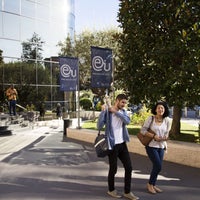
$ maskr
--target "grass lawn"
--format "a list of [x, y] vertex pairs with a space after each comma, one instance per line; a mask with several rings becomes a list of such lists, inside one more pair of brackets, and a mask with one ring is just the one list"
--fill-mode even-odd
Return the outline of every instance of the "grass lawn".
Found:
[[[192, 125], [185, 123], [181, 122], [181, 133], [178, 137], [174, 138], [170, 138], [173, 140], [184, 141], [191, 142], [200, 143], [198, 137], [199, 137], [198, 128]], [[131, 124], [127, 126], [130, 135], [136, 135], [139, 131], [141, 127], [142, 126], [137, 125], [133, 125]], [[82, 128], [87, 129], [97, 130], [96, 127], [96, 121], [87, 121], [82, 124]]]

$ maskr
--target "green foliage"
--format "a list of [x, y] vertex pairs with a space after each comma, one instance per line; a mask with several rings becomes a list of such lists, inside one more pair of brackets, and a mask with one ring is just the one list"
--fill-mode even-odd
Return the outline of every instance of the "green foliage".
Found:
[[[0, 66], [0, 79], [5, 81], [6, 79], [6, 83], [11, 83], [15, 84], [15, 86], [18, 92], [18, 103], [23, 106], [26, 107], [26, 105], [32, 102], [35, 106], [36, 106], [39, 101], [44, 101], [48, 98], [50, 91], [45, 87], [36, 88], [34, 85], [36, 84], [36, 79], [38, 83], [38, 84], [42, 84], [45, 85], [50, 84], [50, 72], [43, 67], [43, 66], [38, 64], [37, 67], [35, 64], [20, 62], [17, 62], [13, 63], [8, 63], [1, 65]], [[0, 98], [1, 101], [4, 102], [6, 98], [5, 94], [5, 90], [7, 89], [5, 86], [1, 85], [2, 87], [1, 92], [2, 94]], [[36, 75], [36, 68], [37, 70], [37, 78]]]
[[80, 98], [80, 106], [85, 110], [91, 110], [92, 108], [92, 103], [90, 99], [86, 98], [82, 98], [81, 100]]
[[120, 57], [122, 62], [116, 68], [116, 79], [121, 80], [119, 87], [126, 86], [127, 92], [131, 94], [131, 101], [136, 104], [142, 102], [147, 104], [155, 102], [163, 98], [171, 105], [175, 105], [181, 107], [184, 105], [190, 105], [200, 104], [199, 100], [200, 90], [200, 72], [199, 68], [200, 64], [200, 56], [199, 52], [200, 40], [200, 5], [199, 1], [193, 0], [184, 1], [180, 0], [174, 1], [157, 1], [151, 0], [147, 1], [139, 0], [132, 1], [126, 0], [122, 0], [120, 4], [118, 19], [124, 32], [119, 36], [120, 50]]
[[3, 57], [2, 54], [3, 52], [0, 48], [0, 64], [3, 63]]
[[35, 62], [34, 59], [41, 60], [42, 60], [42, 50], [43, 52], [42, 45], [44, 44], [44, 40], [43, 42], [40, 36], [36, 33], [34, 33], [32, 37], [33, 38], [31, 38], [26, 41], [22, 42], [22, 50], [23, 48], [22, 58], [26, 60], [26, 61], [30, 63], [34, 63]]
[[99, 101], [96, 106], [95, 110], [97, 111], [101, 111], [102, 109], [101, 110], [102, 105], [103, 104]]
[[138, 113], [134, 113], [131, 117], [131, 124], [138, 125], [140, 125], [141, 126], [147, 118], [147, 117], [151, 115], [150, 111], [144, 106], [143, 107], [143, 108], [139, 110], [139, 111]]
[[34, 111], [35, 110], [35, 106], [31, 103], [29, 104], [27, 104], [26, 107], [27, 111]]
[[170, 134], [180, 134], [180, 113], [183, 106], [189, 107], [200, 104], [199, 98], [200, 94], [200, 55], [199, 51], [200, 41], [200, 2], [195, 0], [159, 1], [151, 0], [147, 1], [139, 0], [132, 1], [128, 0], [121, 0], [120, 5], [118, 20], [121, 24], [123, 33], [119, 35], [119, 47], [121, 63], [116, 68], [116, 75], [115, 79], [121, 80], [118, 85], [122, 87], [126, 86], [127, 93], [131, 94], [130, 102], [137, 104], [139, 103], [152, 104], [162, 99], [167, 101], [170, 106], [174, 106], [173, 121]]
[[81, 98], [91, 98], [92, 94], [91, 91], [82, 91], [80, 97]]

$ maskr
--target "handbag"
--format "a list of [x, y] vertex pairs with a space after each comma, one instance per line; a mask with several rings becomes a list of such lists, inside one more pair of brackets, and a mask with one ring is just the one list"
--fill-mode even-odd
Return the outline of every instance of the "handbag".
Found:
[[107, 139], [105, 134], [101, 134], [100, 131], [99, 131], [94, 143], [94, 147], [96, 151], [97, 157], [102, 157], [102, 158], [108, 155], [108, 146]]
[[[140, 131], [137, 135], [137, 136], [139, 140], [144, 146], [148, 146], [148, 145], [152, 140], [154, 138], [147, 137], [149, 136], [143, 135]], [[153, 121], [153, 115], [151, 121], [151, 122], [148, 129], [147, 128], [148, 132], [154, 133], [152, 134], [155, 134], [150, 128]]]
[[[109, 150], [107, 136], [105, 133], [101, 133], [101, 131], [99, 130], [94, 142], [94, 146], [97, 156], [97, 157], [101, 157], [102, 158], [108, 155]], [[108, 124], [109, 123], [108, 110], [107, 108], [106, 110], [106, 124]]]

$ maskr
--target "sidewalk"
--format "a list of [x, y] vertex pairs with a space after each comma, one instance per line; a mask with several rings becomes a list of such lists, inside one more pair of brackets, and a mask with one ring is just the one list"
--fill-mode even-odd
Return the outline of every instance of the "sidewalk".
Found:
[[[107, 158], [103, 159], [97, 158], [92, 144], [74, 139], [63, 137], [62, 125], [61, 127], [48, 128], [48, 130], [38, 132], [36, 128], [34, 134], [38, 134], [38, 139], [16, 152], [11, 154], [0, 162], [0, 199], [5, 200], [81, 200], [113, 200], [107, 194], [107, 179], [108, 167]], [[131, 153], [131, 158], [133, 165], [133, 171], [132, 188], [134, 193], [142, 199], [149, 200], [164, 200], [173, 199], [180, 200], [185, 199], [196, 200], [200, 197], [199, 184], [200, 176], [199, 169], [164, 161], [162, 172], [158, 178], [158, 184], [165, 192], [160, 194], [152, 195], [146, 192], [146, 184], [149, 176], [149, 172], [151, 165], [148, 158], [137, 154]], [[120, 161], [119, 166], [116, 176], [116, 189], [123, 193], [123, 180], [124, 172]], [[24, 136], [26, 132], [28, 137], [33, 134], [28, 131], [24, 131]]]

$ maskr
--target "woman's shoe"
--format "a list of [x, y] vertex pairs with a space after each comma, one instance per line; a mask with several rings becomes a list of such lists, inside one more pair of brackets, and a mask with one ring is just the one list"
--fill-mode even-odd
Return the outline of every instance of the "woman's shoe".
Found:
[[148, 183], [147, 184], [147, 188], [148, 192], [152, 194], [156, 194], [156, 189], [155, 191], [154, 186]]
[[162, 193], [164, 191], [162, 190], [156, 186], [154, 186], [154, 190], [159, 193]]

